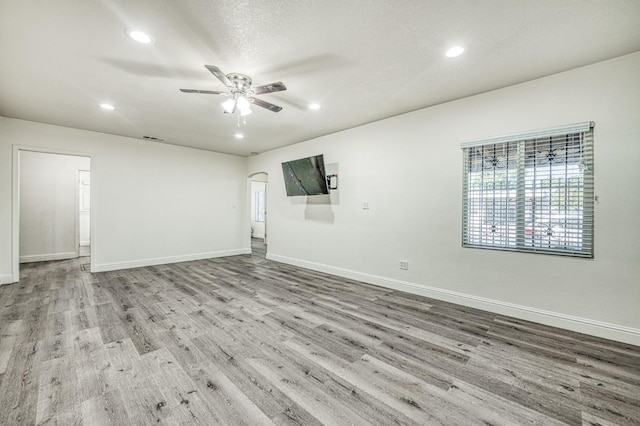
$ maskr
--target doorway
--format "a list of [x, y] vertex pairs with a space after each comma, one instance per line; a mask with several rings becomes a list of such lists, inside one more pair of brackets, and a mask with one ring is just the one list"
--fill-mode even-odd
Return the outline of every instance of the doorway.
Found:
[[[89, 211], [89, 185], [81, 185], [81, 176], [84, 183], [89, 182], [91, 160], [89, 156], [62, 151], [14, 146], [13, 221], [12, 279], [14, 283], [19, 280], [20, 264], [35, 262], [70, 259], [89, 254], [91, 221]], [[80, 243], [81, 233], [84, 243], [82, 251]]]
[[252, 252], [262, 253], [266, 256], [268, 244], [268, 215], [267, 211], [268, 189], [268, 175], [265, 173], [257, 173], [249, 177], [250, 208], [249, 210], [251, 234], [251, 244]]
[[77, 231], [78, 235], [79, 256], [82, 257], [90, 256], [91, 236], [90, 226], [91, 208], [90, 198], [91, 182], [91, 174], [90, 170], [78, 170], [78, 197], [79, 201], [78, 206], [78, 227]]

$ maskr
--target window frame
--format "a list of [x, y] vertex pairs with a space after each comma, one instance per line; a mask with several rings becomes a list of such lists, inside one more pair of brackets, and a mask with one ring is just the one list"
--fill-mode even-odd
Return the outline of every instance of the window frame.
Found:
[[[587, 258], [594, 258], [594, 212], [593, 121], [546, 129], [465, 142], [460, 145], [463, 151], [462, 217], [462, 231], [461, 240], [463, 248], [473, 248], [546, 254]], [[566, 139], [564, 163], [547, 160], [545, 167], [536, 163], [536, 154], [553, 154], [553, 149]], [[540, 198], [544, 195], [548, 211], [539, 214], [543, 225], [548, 226], [546, 241], [544, 234], [535, 221], [537, 212], [535, 204]], [[546, 153], [534, 149], [548, 139], [549, 148]], [[484, 151], [502, 149], [501, 155], [484, 156]], [[499, 166], [504, 173], [498, 183], [496, 172]], [[501, 207], [484, 210], [487, 202], [495, 206], [497, 202]], [[493, 170], [493, 181], [489, 172], [485, 190], [484, 174]], [[559, 171], [564, 171], [564, 181], [556, 179]], [[567, 179], [579, 177], [579, 186]], [[496, 214], [506, 219], [501, 223], [496, 222]], [[487, 212], [491, 213], [492, 222], [486, 222]], [[568, 208], [567, 200], [573, 202], [573, 209]], [[544, 180], [544, 172], [551, 178]], [[543, 177], [534, 177], [538, 171]], [[562, 193], [563, 201], [556, 199]], [[531, 223], [528, 230], [527, 219]], [[565, 206], [558, 210], [557, 205]], [[495, 161], [501, 161], [500, 167]], [[515, 184], [512, 179], [517, 176]], [[496, 242], [496, 235], [500, 236]]]

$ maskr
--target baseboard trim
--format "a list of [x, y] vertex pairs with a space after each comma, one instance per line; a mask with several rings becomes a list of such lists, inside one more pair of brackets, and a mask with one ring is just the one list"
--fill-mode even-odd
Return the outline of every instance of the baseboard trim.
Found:
[[0, 275], [0, 285], [9, 284], [14, 282], [12, 274], [8, 274], [4, 275]]
[[252, 253], [250, 248], [243, 248], [241, 249], [237, 249], [203, 253], [157, 258], [145, 259], [132, 261], [97, 264], [92, 265], [91, 271], [93, 273], [135, 268], [141, 267], [183, 262], [221, 257], [225, 257]]
[[390, 289], [397, 290], [491, 312], [594, 336], [640, 346], [640, 329], [633, 328], [564, 314], [462, 293], [419, 284], [384, 277], [283, 256], [267, 253], [267, 259], [363, 282]]
[[27, 255], [19, 257], [19, 262], [22, 263], [38, 262], [47, 261], [60, 260], [71, 259], [77, 257], [77, 254], [74, 252], [65, 252], [61, 253], [54, 253], [35, 255]]

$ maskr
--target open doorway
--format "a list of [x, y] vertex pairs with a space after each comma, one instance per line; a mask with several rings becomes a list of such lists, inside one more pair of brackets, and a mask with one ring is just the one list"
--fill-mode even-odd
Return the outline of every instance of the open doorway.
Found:
[[13, 281], [17, 282], [19, 278], [20, 264], [45, 261], [70, 259], [90, 255], [90, 235], [89, 190], [91, 159], [87, 156], [52, 151], [46, 152], [34, 149], [14, 147], [14, 214], [13, 227], [14, 231], [13, 252], [14, 261], [13, 274]]
[[267, 211], [268, 175], [265, 173], [257, 173], [249, 177], [250, 199], [250, 207], [249, 211], [250, 215], [251, 239], [251, 246], [253, 254], [262, 254], [266, 255], [268, 245], [267, 218], [268, 216]]
[[78, 206], [78, 235], [79, 257], [85, 257], [90, 256], [91, 236], [90, 226], [91, 208], [90, 198], [91, 182], [91, 174], [90, 170], [78, 170], [78, 197], [79, 201]]

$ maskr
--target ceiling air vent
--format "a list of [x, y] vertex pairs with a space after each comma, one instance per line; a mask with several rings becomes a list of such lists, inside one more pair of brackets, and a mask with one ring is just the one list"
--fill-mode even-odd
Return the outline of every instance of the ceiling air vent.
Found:
[[160, 142], [165, 142], [166, 140], [167, 139], [151, 136], [147, 135], [143, 135], [142, 138], [142, 139], [151, 141]]

